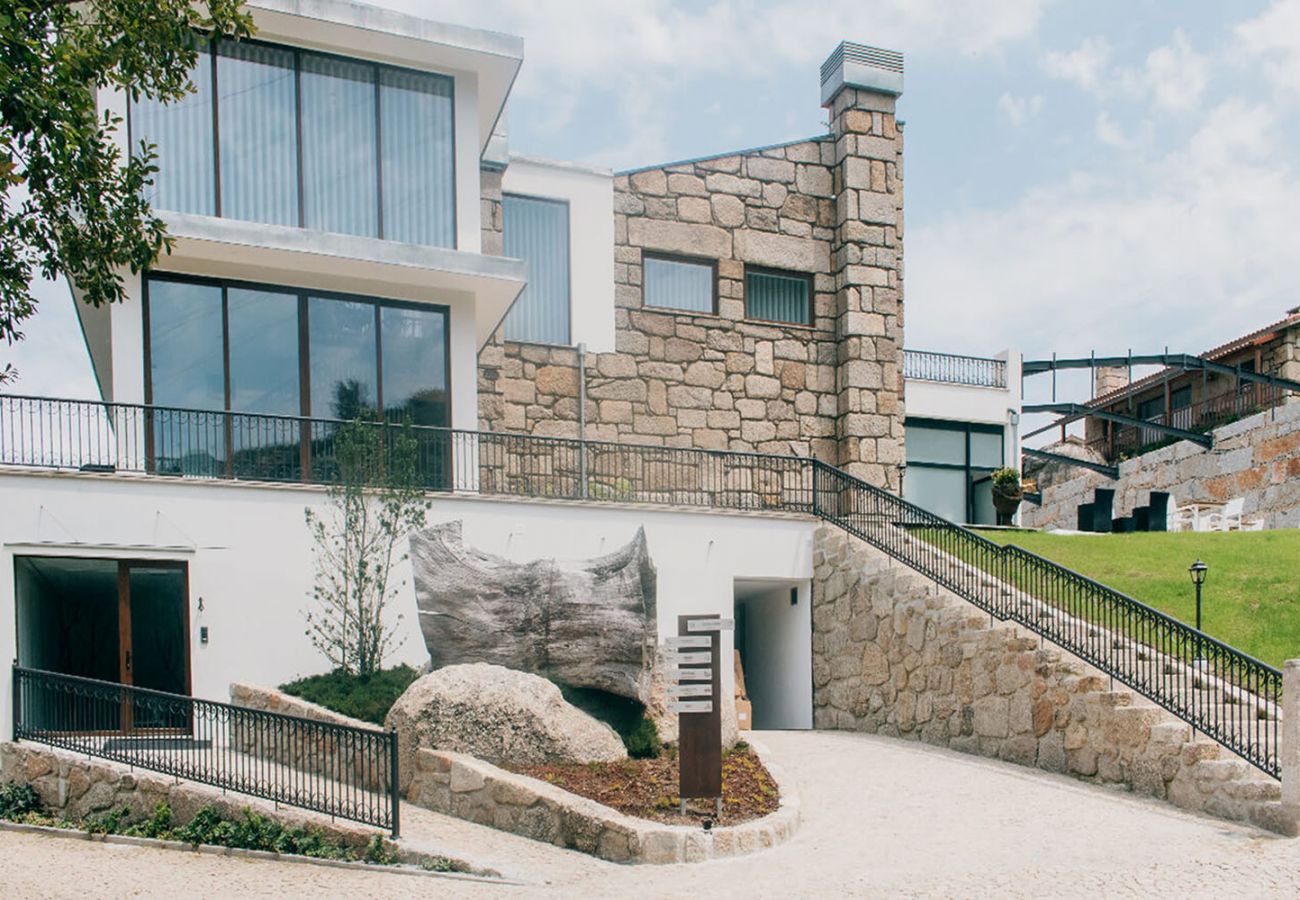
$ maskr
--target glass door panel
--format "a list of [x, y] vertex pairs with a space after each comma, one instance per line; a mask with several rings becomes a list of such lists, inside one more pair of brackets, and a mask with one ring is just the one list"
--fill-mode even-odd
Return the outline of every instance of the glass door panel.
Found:
[[[186, 571], [182, 566], [139, 562], [124, 562], [126, 596], [125, 601], [129, 608], [129, 644], [124, 647], [124, 681], [136, 687], [183, 695], [189, 694], [189, 678]], [[188, 728], [188, 705], [158, 698], [136, 696], [130, 716], [133, 728]]]

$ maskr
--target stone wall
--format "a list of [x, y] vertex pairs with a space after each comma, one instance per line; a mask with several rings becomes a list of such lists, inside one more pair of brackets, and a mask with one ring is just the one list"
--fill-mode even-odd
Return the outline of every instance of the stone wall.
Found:
[[705, 831], [695, 826], [674, 826], [631, 817], [542, 781], [512, 773], [464, 754], [422, 748], [417, 754], [414, 777], [407, 794], [408, 803], [543, 842], [578, 850], [613, 862], [663, 864], [694, 862], [751, 853], [786, 841], [799, 826], [799, 806], [792, 787], [775, 766], [767, 765], [782, 794], [778, 811], [755, 821]]
[[1190, 726], [1127, 690], [1112, 690], [1108, 679], [1067, 653], [1012, 625], [991, 625], [989, 616], [919, 575], [899, 567], [875, 549], [825, 525], [815, 537], [813, 595], [814, 727], [868, 732], [924, 742], [1131, 790], [1185, 808], [1293, 834], [1296, 819], [1284, 813], [1279, 784], [1209, 739], [1195, 737]]
[[178, 780], [167, 776], [100, 760], [25, 742], [0, 744], [0, 784], [27, 783], [34, 788], [48, 812], [74, 819], [126, 808], [133, 821], [150, 817], [160, 802], [171, 808], [174, 824], [185, 824], [204, 806], [214, 807], [224, 816], [238, 819], [249, 806], [262, 814], [271, 816], [287, 826], [305, 826], [319, 828], [328, 836], [356, 849], [363, 849], [377, 830], [363, 825], [337, 821], [241, 795], [224, 793], [220, 789]]
[[[896, 486], [903, 457], [902, 312], [902, 138], [892, 97], [846, 88], [832, 100], [832, 133], [820, 138], [618, 175], [614, 181], [615, 352], [587, 354], [586, 438], [668, 446], [811, 455], [843, 466], [874, 483]], [[578, 437], [579, 368], [576, 350], [496, 340], [480, 353], [479, 403], [482, 428], [562, 437]], [[650, 251], [717, 261], [717, 309], [707, 314], [648, 308], [643, 303], [643, 254]], [[809, 326], [747, 320], [743, 290], [747, 264], [803, 273], [812, 278], [813, 308]]]
[[1221, 427], [1213, 431], [1214, 443], [1210, 451], [1186, 440], [1119, 463], [1119, 481], [1091, 471], [1051, 463], [1038, 476], [1043, 499], [1042, 506], [1023, 503], [1020, 512], [1022, 525], [1035, 528], [1076, 528], [1078, 505], [1092, 500], [1095, 487], [1116, 489], [1113, 516], [1130, 515], [1134, 507], [1147, 504], [1151, 490], [1171, 493], [1170, 507], [1193, 503], [1221, 503], [1238, 496], [1245, 500], [1245, 518], [1263, 520], [1266, 528], [1300, 528], [1300, 402], [1292, 402]]

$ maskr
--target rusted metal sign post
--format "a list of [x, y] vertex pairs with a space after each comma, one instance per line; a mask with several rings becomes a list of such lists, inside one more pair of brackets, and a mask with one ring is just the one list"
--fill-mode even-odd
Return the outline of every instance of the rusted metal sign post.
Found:
[[664, 640], [671, 653], [666, 657], [673, 666], [669, 672], [669, 710], [678, 713], [679, 785], [680, 809], [684, 814], [687, 798], [714, 798], [718, 816], [722, 802], [722, 770], [720, 632], [734, 627], [733, 620], [713, 615], [684, 615], [678, 617], [678, 635]]

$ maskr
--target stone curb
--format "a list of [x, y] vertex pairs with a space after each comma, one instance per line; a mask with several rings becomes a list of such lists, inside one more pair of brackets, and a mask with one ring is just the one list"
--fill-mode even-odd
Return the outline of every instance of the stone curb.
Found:
[[314, 858], [300, 855], [209, 845], [192, 845], [186, 842], [121, 835], [88, 833], [82, 830], [0, 821], [0, 830], [77, 840], [240, 858], [274, 861], [288, 863], [413, 876], [428, 876], [496, 885], [521, 886], [526, 883], [501, 878], [475, 875], [467, 873], [429, 871], [406, 863], [395, 865], [380, 865], [363, 862]]
[[503, 770], [489, 763], [464, 754], [420, 748], [406, 801], [430, 810], [536, 840], [583, 852], [612, 862], [636, 864], [676, 864], [743, 856], [784, 843], [797, 831], [801, 818], [800, 803], [796, 788], [779, 766], [767, 762], [768, 749], [747, 735], [746, 740], [764, 762], [781, 792], [778, 810], [760, 819], [706, 831], [695, 826], [669, 825], [633, 817], [543, 781]]

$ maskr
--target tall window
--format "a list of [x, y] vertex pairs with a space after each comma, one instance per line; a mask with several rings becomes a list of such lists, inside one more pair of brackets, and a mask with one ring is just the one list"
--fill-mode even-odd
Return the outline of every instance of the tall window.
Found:
[[219, 216], [442, 247], [455, 246], [453, 82], [449, 77], [250, 41], [220, 41], [213, 49], [205, 42], [192, 77], [198, 92], [168, 106], [144, 98], [130, 106], [132, 141], [147, 140], [158, 146], [159, 169], [148, 198], [157, 209]]
[[505, 194], [503, 201], [504, 251], [506, 256], [524, 260], [528, 266], [528, 283], [505, 319], [504, 335], [509, 340], [566, 345], [570, 340], [570, 288], [569, 209], [566, 202]]
[[811, 306], [812, 302], [811, 277], [805, 274], [747, 267], [745, 275], [745, 289], [746, 317], [753, 319], [804, 325], [811, 324]]
[[649, 254], [643, 254], [643, 302], [645, 306], [696, 312], [712, 313], [716, 311], [717, 261], [706, 261]]
[[1001, 426], [974, 423], [909, 418], [906, 423], [907, 466], [903, 489], [908, 500], [942, 517], [961, 523], [993, 524], [997, 521], [992, 502], [991, 473], [1004, 464], [1004, 435]]

